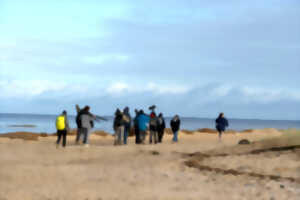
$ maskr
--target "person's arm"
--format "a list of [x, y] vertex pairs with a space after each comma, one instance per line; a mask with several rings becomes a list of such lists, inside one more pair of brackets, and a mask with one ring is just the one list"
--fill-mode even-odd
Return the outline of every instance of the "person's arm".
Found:
[[55, 123], [55, 127], [57, 130], [58, 118], [57, 116]]
[[148, 124], [150, 120], [150, 116], [149, 115], [145, 115], [146, 117], [147, 122]]

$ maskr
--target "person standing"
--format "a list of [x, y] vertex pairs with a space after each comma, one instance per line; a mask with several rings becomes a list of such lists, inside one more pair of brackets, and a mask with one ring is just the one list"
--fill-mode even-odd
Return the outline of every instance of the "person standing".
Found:
[[135, 117], [133, 121], [134, 123], [135, 137], [135, 142], [136, 144], [140, 144], [140, 137], [138, 123], [138, 118], [139, 112], [136, 108], [135, 111]]
[[137, 118], [138, 126], [140, 138], [140, 141], [143, 145], [145, 142], [147, 127], [148, 122], [149, 124], [150, 117], [145, 114], [143, 110], [141, 110], [140, 109], [139, 114]]
[[152, 138], [154, 138], [154, 143], [155, 145], [158, 141], [157, 126], [158, 122], [157, 124], [157, 117], [154, 111], [152, 111], [150, 115], [149, 127], [150, 131], [149, 143], [152, 144], [153, 140], [152, 142]]
[[[93, 127], [94, 127], [94, 121], [96, 118], [95, 116], [90, 113], [90, 107], [86, 105], [82, 112], [80, 116], [81, 126], [81, 133], [83, 136], [83, 143], [87, 148], [89, 145], [89, 136]], [[79, 137], [80, 139], [80, 134]]]
[[123, 111], [123, 115], [124, 129], [124, 134], [123, 141], [125, 145], [127, 144], [127, 140], [129, 132], [130, 132], [131, 124], [131, 117], [129, 111], [129, 107], [125, 107]]
[[173, 139], [172, 141], [174, 142], [178, 142], [178, 132], [180, 128], [180, 119], [178, 115], [175, 115], [171, 121], [170, 124], [173, 134]]
[[163, 115], [161, 112], [158, 117], [158, 124], [157, 128], [158, 136], [158, 142], [161, 143], [163, 138], [165, 127], [165, 121], [163, 117]]
[[118, 108], [115, 113], [115, 116], [113, 124], [113, 128], [115, 132], [115, 138], [114, 145], [122, 145], [122, 134], [124, 131], [124, 126], [122, 121], [123, 115], [122, 113]]
[[56, 125], [57, 133], [58, 139], [57, 137], [56, 147], [58, 148], [60, 143], [61, 137], [63, 137], [62, 146], [65, 147], [66, 147], [66, 141], [67, 133], [69, 130], [69, 123], [67, 117], [67, 112], [64, 110], [61, 115], [59, 115], [56, 119]]
[[[75, 139], [76, 144], [79, 144], [79, 141], [80, 139], [84, 134], [82, 127], [81, 115], [82, 116], [84, 114], [88, 115], [93, 118], [96, 119], [96, 116], [89, 112], [90, 108], [89, 106], [86, 106], [82, 109], [80, 109], [78, 105], [76, 105], [77, 113], [76, 120], [77, 130], [76, 141]], [[91, 126], [93, 126], [93, 122], [91, 122]]]
[[224, 117], [224, 113], [220, 113], [217, 119], [215, 120], [216, 124], [216, 128], [219, 134], [219, 139], [221, 139], [222, 135], [222, 134], [229, 125], [228, 120]]

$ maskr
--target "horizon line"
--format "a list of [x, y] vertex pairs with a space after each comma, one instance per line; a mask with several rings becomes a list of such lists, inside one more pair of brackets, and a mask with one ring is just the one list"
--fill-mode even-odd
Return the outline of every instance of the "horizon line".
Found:
[[[270, 119], [252, 118], [235, 118], [237, 117], [229, 118], [227, 117], [228, 119], [233, 120], [253, 120], [270, 121], [300, 121], [299, 119]], [[0, 114], [5, 114], [22, 115], [35, 115], [54, 116], [59, 114], [50, 114], [32, 113], [4, 113], [0, 112]], [[180, 118], [186, 118], [203, 119], [214, 119], [218, 117], [213, 118], [205, 117], [186, 116], [180, 116]], [[102, 115], [100, 116], [107, 117], [112, 117], [115, 115]], [[163, 116], [166, 118], [171, 118], [174, 116]], [[77, 116], [75, 115], [71, 114], [68, 116]]]

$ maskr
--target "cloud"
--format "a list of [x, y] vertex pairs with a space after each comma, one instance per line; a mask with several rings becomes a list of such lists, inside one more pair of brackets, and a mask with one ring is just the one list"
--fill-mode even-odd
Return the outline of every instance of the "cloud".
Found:
[[99, 65], [111, 62], [111, 61], [115, 61], [123, 63], [127, 62], [130, 58], [128, 55], [111, 55], [109, 54], [107, 55], [103, 54], [105, 55], [91, 56], [84, 56], [82, 59], [84, 63], [89, 64], [95, 64]]
[[[64, 82], [57, 82], [46, 80], [38, 80], [24, 81], [14, 80], [12, 81], [0, 81], [0, 88], [2, 92], [1, 98], [18, 98], [22, 99], [25, 98], [44, 97], [45, 95], [49, 95], [48, 97], [54, 98], [53, 94], [58, 95], [57, 99], [64, 95], [74, 98], [86, 98], [106, 96], [117, 97], [121, 97], [125, 98], [129, 95], [140, 95], [144, 93], [148, 93], [152, 95], [165, 97], [170, 95], [175, 96], [180, 96], [185, 99], [192, 98], [203, 103], [219, 100], [225, 101], [231, 101], [233, 97], [235, 102], [249, 103], [253, 102], [260, 103], [268, 103], [287, 100], [300, 101], [300, 91], [296, 89], [282, 88], [267, 88], [248, 86], [241, 86], [217, 83], [212, 83], [200, 86], [168, 84], [160, 82], [153, 82], [143, 83], [142, 85], [126, 82], [117, 82], [101, 86], [89, 85], [77, 85]], [[97, 91], [101, 91], [97, 95]]]
[[[89, 0], [84, 3], [65, 1], [61, 4], [53, 2], [46, 6], [32, 2], [25, 2], [29, 9], [25, 9], [21, 3], [9, 4], [1, 13], [4, 17], [5, 32], [1, 32], [0, 45], [0, 75], [1, 103], [6, 105], [14, 99], [20, 100], [16, 104], [21, 105], [24, 98], [40, 106], [41, 111], [48, 112], [52, 110], [47, 108], [64, 102], [68, 105], [74, 102], [90, 103], [101, 110], [100, 102], [108, 114], [114, 106], [130, 105], [142, 107], [147, 104], [158, 103], [165, 112], [179, 111], [188, 115], [209, 115], [220, 110], [234, 110], [236, 116], [242, 113], [251, 115], [257, 107], [263, 112], [268, 111], [273, 114], [279, 105], [283, 111], [291, 105], [299, 105], [300, 43], [300, 5], [298, 1], [287, 1], [271, 0], [263, 1], [255, 0], [250, 2], [233, 0], [226, 1], [199, 1], [195, 0], [185, 1], [139, 1], [127, 0], [101, 3], [99, 13], [99, 1]], [[78, 11], [82, 11], [82, 17], [74, 23], [74, 16], [78, 16]], [[49, 13], [60, 8], [54, 19]], [[7, 111], [13, 110], [15, 106], [9, 105]], [[22, 31], [17, 31], [21, 27], [27, 27]], [[26, 106], [18, 107], [25, 110]], [[42, 16], [36, 22], [37, 16]], [[33, 10], [37, 12], [27, 12]]]

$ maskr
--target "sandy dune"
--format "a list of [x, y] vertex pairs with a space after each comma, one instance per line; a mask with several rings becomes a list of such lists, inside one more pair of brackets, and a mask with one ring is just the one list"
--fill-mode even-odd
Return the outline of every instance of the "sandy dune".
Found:
[[[38, 137], [37, 141], [18, 139], [0, 138], [0, 200], [8, 199], [17, 200], [34, 199], [38, 200], [51, 199], [55, 200], [68, 199], [74, 200], [127, 199], [162, 199], [166, 200], [187, 199], [292, 199], [299, 199], [300, 191], [300, 153], [298, 148], [284, 151], [268, 151], [257, 154], [249, 154], [252, 150], [266, 148], [268, 139], [279, 140], [284, 134], [274, 129], [265, 129], [248, 132], [225, 135], [220, 143], [216, 134], [197, 132], [185, 134], [181, 132], [178, 144], [171, 144], [171, 135], [166, 135], [162, 144], [154, 145], [134, 145], [134, 138], [130, 138], [128, 146], [113, 146], [113, 136], [92, 135], [90, 148], [74, 145], [74, 136], [68, 136], [68, 148], [55, 148], [55, 137]], [[263, 175], [275, 175], [283, 178], [277, 180], [266, 177], [254, 177], [248, 174], [255, 173]], [[234, 170], [245, 173], [244, 175], [225, 174], [215, 168], [227, 170]], [[254, 144], [246, 145], [237, 145], [238, 141], [243, 138], [249, 139]], [[210, 156], [203, 158], [194, 152], [202, 153]], [[213, 170], [202, 169], [196, 166], [207, 166]], [[186, 162], [191, 162], [196, 165], [189, 166]], [[217, 156], [224, 152], [227, 156]], [[291, 176], [294, 180], [284, 179]]]

